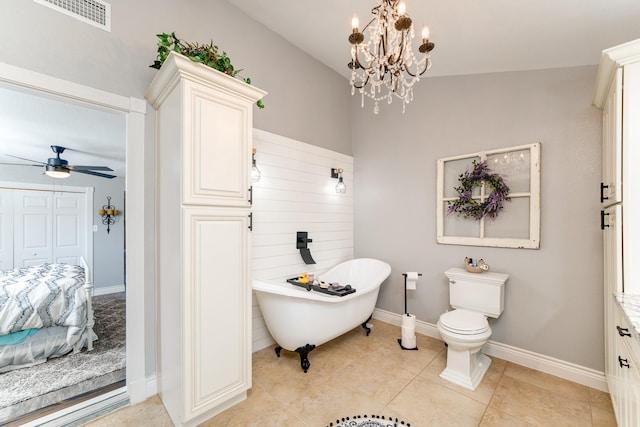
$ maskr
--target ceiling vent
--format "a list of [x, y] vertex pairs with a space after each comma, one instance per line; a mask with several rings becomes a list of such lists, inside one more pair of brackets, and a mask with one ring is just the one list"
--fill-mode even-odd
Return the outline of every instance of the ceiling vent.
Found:
[[33, 0], [37, 3], [46, 6], [84, 22], [102, 29], [109, 32], [111, 31], [111, 5], [101, 0]]

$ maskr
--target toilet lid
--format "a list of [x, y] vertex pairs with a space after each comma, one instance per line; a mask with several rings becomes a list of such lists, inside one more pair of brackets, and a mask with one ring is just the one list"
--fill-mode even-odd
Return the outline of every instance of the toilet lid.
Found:
[[488, 322], [486, 318], [483, 314], [471, 311], [461, 309], [457, 309], [441, 315], [439, 321], [441, 327], [454, 333], [467, 335], [483, 333], [490, 330]]

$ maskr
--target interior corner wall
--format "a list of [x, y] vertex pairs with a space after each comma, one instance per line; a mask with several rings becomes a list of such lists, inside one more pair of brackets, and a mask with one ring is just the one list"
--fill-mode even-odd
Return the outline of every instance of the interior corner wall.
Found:
[[[598, 225], [599, 208], [598, 191], [601, 174], [601, 111], [591, 105], [596, 66], [449, 77], [423, 78], [415, 88], [415, 98], [402, 115], [398, 99], [391, 105], [382, 105], [380, 114], [375, 116], [369, 101], [362, 110], [358, 96], [352, 100], [353, 153], [355, 161], [355, 256], [381, 258], [391, 264], [394, 272], [381, 289], [377, 307], [396, 313], [403, 313], [402, 271], [418, 271], [422, 273], [417, 290], [409, 293], [408, 308], [420, 320], [435, 324], [442, 313], [449, 309], [447, 280], [443, 272], [450, 267], [461, 267], [465, 256], [484, 259], [493, 271], [511, 274], [505, 289], [505, 310], [498, 319], [491, 319], [492, 340], [556, 358], [600, 371], [604, 371], [602, 235]], [[541, 245], [539, 250], [440, 245], [436, 243], [436, 159], [491, 149], [541, 142]]]
[[[250, 77], [254, 85], [269, 92], [264, 101], [266, 108], [259, 111], [254, 106], [254, 126], [261, 129], [345, 154], [351, 154], [350, 101], [345, 79], [264, 26], [222, 0], [195, 0], [178, 2], [173, 0], [144, 0], [133, 2], [122, 0], [108, 0], [112, 7], [112, 32], [107, 32], [69, 17], [29, 0], [3, 0], [0, 16], [0, 36], [2, 40], [2, 62], [127, 97], [142, 98], [157, 71], [148, 67], [156, 57], [157, 33], [174, 31], [183, 40], [204, 43], [212, 41], [226, 52], [243, 76]], [[145, 163], [139, 166], [145, 168], [145, 246], [148, 250], [143, 268], [149, 281], [145, 283], [146, 359], [146, 375], [155, 375], [155, 267], [154, 240], [155, 114], [149, 106], [145, 122]]]

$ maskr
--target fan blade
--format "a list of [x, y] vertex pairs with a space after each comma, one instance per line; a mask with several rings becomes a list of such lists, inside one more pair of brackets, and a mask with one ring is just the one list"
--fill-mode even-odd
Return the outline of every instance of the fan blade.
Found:
[[7, 154], [4, 154], [7, 156], [31, 162], [38, 163], [42, 165], [46, 165], [48, 163], [41, 162], [34, 160], [24, 158]]
[[70, 169], [75, 171], [90, 170], [112, 171], [114, 170], [110, 168], [105, 166], [88, 166], [70, 165], [65, 166]]
[[16, 163], [12, 163], [0, 162], [0, 164], [9, 165], [27, 166], [42, 167], [44, 166], [41, 164], [32, 164]]
[[96, 172], [88, 170], [74, 170], [74, 172], [86, 174], [101, 177], [111, 179], [117, 177], [114, 175], [106, 174], [98, 172]]

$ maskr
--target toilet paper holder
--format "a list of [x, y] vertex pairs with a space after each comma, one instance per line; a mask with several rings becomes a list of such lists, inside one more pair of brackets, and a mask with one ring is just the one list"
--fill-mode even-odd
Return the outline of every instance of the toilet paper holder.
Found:
[[[409, 315], [407, 308], [407, 279], [408, 273], [402, 273], [402, 274], [404, 277], [404, 310], [405, 314]], [[417, 273], [417, 274], [420, 278], [422, 275], [422, 273]]]
[[[404, 309], [405, 313], [402, 317], [403, 331], [403, 337], [397, 340], [399, 345], [402, 350], [418, 350], [418, 348], [415, 344], [415, 316], [409, 314], [407, 307], [407, 281], [409, 273], [402, 273], [404, 277]], [[404, 333], [405, 335], [404, 326], [405, 320], [405, 316], [413, 318], [413, 330], [412, 335], [411, 344], [407, 344], [407, 342], [403, 342], [405, 338]], [[417, 274], [418, 277], [422, 276], [422, 273], [416, 273], [412, 273], [412, 275]], [[406, 344], [412, 346], [410, 347], [404, 346]]]

